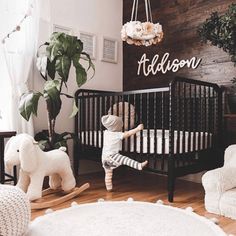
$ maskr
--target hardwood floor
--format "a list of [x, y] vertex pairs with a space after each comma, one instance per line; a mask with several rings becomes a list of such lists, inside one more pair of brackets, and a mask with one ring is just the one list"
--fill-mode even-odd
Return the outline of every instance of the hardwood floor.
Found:
[[[95, 202], [100, 198], [107, 200], [125, 200], [130, 197], [138, 201], [142, 201], [155, 202], [159, 199], [163, 200], [165, 204], [168, 204], [177, 207], [184, 208], [191, 206], [195, 212], [208, 218], [214, 217], [219, 219], [219, 224], [227, 234], [236, 234], [236, 221], [213, 214], [207, 213], [204, 207], [204, 190], [201, 184], [194, 183], [182, 180], [177, 180], [174, 203], [170, 204], [167, 200], [166, 185], [166, 177], [148, 173], [129, 170], [120, 168], [121, 169], [114, 172], [113, 183], [114, 192], [106, 192], [104, 184], [104, 173], [96, 173], [80, 176], [78, 180], [78, 185], [81, 185], [86, 182], [90, 183], [91, 187], [80, 195], [79, 197], [53, 208], [54, 210], [65, 208], [70, 206], [71, 202], [75, 201], [80, 204], [91, 202]], [[44, 214], [45, 210], [34, 210], [32, 213], [32, 220], [36, 217]], [[58, 197], [58, 195], [50, 196], [50, 199]]]

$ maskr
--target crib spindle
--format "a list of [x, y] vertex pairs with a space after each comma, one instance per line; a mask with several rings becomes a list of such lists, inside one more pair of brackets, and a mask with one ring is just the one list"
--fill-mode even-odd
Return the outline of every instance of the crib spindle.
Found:
[[190, 83], [189, 88], [189, 96], [188, 101], [189, 101], [187, 114], [188, 118], [188, 145], [187, 152], [191, 152], [191, 139], [192, 123], [192, 88]]
[[[133, 149], [136, 154], [137, 152], [137, 137], [135, 133], [134, 138], [134, 144], [133, 142], [134, 148]], [[133, 95], [134, 101], [134, 106], [135, 108], [138, 107], [136, 99], [136, 94]], [[134, 124], [135, 126], [137, 122], [136, 119], [136, 113], [134, 116]]]
[[164, 154], [166, 153], [165, 150], [166, 149], [165, 146], [165, 104], [166, 106], [165, 101], [165, 95], [163, 91], [161, 94], [161, 124], [162, 138], [161, 136], [162, 140], [162, 146], [161, 148], [163, 156], [162, 157], [161, 165], [161, 169], [164, 170]]
[[193, 99], [193, 136], [192, 147], [193, 145], [192, 149], [194, 153], [196, 150], [196, 139], [197, 123], [197, 116], [196, 118], [197, 114], [196, 109], [197, 104], [196, 99], [197, 101], [197, 87], [195, 83], [194, 86], [193, 92], [194, 90]]
[[157, 103], [158, 105], [157, 98], [157, 94], [155, 91], [153, 95], [154, 96], [153, 99], [153, 120], [154, 124], [153, 122], [154, 130], [154, 168], [156, 168], [157, 162], [157, 125], [158, 121], [157, 110]]
[[[131, 120], [131, 102], [130, 95], [128, 95], [128, 130], [132, 129], [131, 128], [130, 124]], [[128, 140], [127, 144], [128, 142], [128, 151], [130, 154], [131, 139], [132, 138], [134, 137], [129, 138], [131, 137], [129, 137]], [[126, 119], [125, 123], [127, 121]]]
[[[143, 123], [143, 94], [141, 93], [139, 97], [140, 97], [140, 118], [139, 116], [140, 123]], [[141, 129], [140, 134], [140, 154], [144, 153], [143, 152], [143, 132]], [[142, 154], [141, 156], [141, 161], [142, 159]]]
[[150, 134], [149, 119], [149, 111], [150, 113], [149, 109], [150, 105], [149, 107], [150, 101], [149, 102], [150, 96], [150, 95], [148, 92], [146, 95], [146, 120], [147, 120], [146, 124], [147, 128], [146, 126], [147, 130], [147, 154], [150, 154]]
[[201, 150], [201, 139], [203, 131], [202, 124], [202, 86], [199, 86], [199, 103], [198, 118], [198, 122], [199, 126], [198, 129], [199, 127], [198, 136], [198, 150]]
[[91, 113], [92, 117], [92, 125], [91, 129], [93, 130], [91, 130], [92, 134], [92, 144], [94, 147], [95, 141], [95, 131], [94, 133], [95, 129], [95, 97], [93, 94], [91, 101], [92, 99], [92, 115]]

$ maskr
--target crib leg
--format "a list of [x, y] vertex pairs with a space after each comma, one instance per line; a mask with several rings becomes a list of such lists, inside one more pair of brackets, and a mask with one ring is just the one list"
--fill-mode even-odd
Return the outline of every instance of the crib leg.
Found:
[[169, 202], [173, 202], [174, 198], [175, 181], [175, 177], [173, 176], [168, 176], [168, 200]]

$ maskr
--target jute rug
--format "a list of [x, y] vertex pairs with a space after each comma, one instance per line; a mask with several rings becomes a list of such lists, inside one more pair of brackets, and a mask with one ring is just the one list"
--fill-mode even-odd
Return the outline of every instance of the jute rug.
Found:
[[110, 202], [100, 201], [102, 202], [78, 205], [75, 203], [69, 208], [53, 212], [37, 218], [30, 224], [27, 236], [155, 236], [200, 236], [221, 236], [226, 235], [219, 226], [204, 217], [198, 215], [191, 211], [191, 208], [187, 209], [181, 209], [153, 203], [131, 201]]

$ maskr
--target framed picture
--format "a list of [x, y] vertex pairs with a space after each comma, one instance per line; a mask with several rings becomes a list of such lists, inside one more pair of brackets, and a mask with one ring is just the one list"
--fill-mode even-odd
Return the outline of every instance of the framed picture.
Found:
[[72, 31], [73, 32], [71, 28], [59, 25], [53, 24], [53, 26], [52, 31], [55, 32], [60, 32], [65, 33], [69, 35], [72, 35]]
[[96, 57], [96, 35], [91, 33], [83, 32], [79, 32], [79, 36], [80, 40], [83, 42], [83, 49], [86, 53], [90, 55], [91, 59], [95, 59]]
[[113, 63], [117, 63], [118, 51], [118, 41], [114, 39], [106, 37], [103, 37], [102, 50], [102, 59], [100, 60], [107, 62]]

